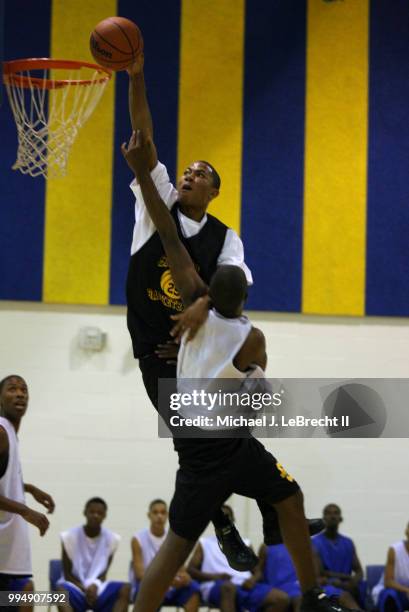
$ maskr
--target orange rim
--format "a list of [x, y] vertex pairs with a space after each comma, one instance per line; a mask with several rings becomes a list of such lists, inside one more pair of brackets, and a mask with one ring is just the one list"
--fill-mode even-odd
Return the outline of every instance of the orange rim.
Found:
[[[111, 70], [96, 64], [81, 61], [69, 60], [56, 60], [48, 58], [33, 58], [8, 61], [3, 62], [3, 79], [6, 84], [13, 85], [25, 88], [37, 87], [47, 89], [55, 89], [64, 87], [68, 85], [82, 85], [101, 84], [106, 82], [111, 78], [112, 74]], [[79, 69], [83, 67], [93, 69], [99, 73], [101, 77], [93, 80], [85, 79], [47, 79], [36, 77], [29, 77], [18, 73], [25, 71], [43, 69]]]

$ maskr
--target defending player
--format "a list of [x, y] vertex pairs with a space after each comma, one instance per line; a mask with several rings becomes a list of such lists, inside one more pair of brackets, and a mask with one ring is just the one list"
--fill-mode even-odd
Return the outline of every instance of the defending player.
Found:
[[[170, 529], [165, 542], [144, 576], [135, 607], [135, 612], [152, 612], [157, 609], [174, 574], [190, 553], [196, 541], [209, 522], [215, 510], [233, 493], [263, 500], [276, 508], [284, 541], [292, 557], [303, 593], [302, 612], [313, 610], [325, 612], [339, 612], [343, 609], [333, 603], [317, 586], [308, 528], [303, 509], [303, 496], [298, 485], [256, 439], [248, 438], [198, 439], [187, 455], [179, 452], [179, 468], [176, 481], [176, 488], [170, 510]], [[194, 341], [182, 346], [183, 354], [178, 358], [189, 364], [191, 356], [200, 349], [209, 366], [215, 363], [214, 354], [218, 355], [219, 371], [229, 370], [238, 378], [246, 378], [254, 366], [265, 369], [267, 359], [264, 335], [241, 315], [247, 292], [247, 286], [244, 272], [237, 266], [221, 266], [210, 281], [209, 294], [214, 307], [209, 313], [208, 320]], [[172, 275], [185, 305], [189, 304], [197, 297], [207, 292], [207, 287], [196, 271], [194, 264], [179, 236], [175, 220], [164, 204], [149, 172], [150, 145], [140, 130], [132, 135], [129, 144], [122, 146], [123, 155], [138, 179], [147, 208], [165, 249]], [[179, 365], [178, 376], [184, 377], [183, 365]], [[211, 168], [208, 176], [203, 180], [211, 180]]]

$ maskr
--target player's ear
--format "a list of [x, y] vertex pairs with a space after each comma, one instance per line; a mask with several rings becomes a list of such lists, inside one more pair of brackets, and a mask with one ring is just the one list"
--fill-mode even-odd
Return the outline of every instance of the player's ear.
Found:
[[219, 190], [217, 189], [212, 189], [209, 194], [209, 202], [214, 199], [219, 195]]

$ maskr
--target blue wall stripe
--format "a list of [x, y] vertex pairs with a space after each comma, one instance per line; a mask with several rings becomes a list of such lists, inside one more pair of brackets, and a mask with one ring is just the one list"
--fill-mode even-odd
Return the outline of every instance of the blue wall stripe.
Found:
[[[0, 0], [0, 74], [2, 74], [2, 65], [4, 50], [4, 0]], [[5, 91], [2, 85], [0, 83], [0, 108], [2, 103], [4, 94], [5, 96]]]
[[[158, 152], [159, 159], [166, 164], [171, 178], [175, 179], [177, 140], [178, 113], [179, 45], [180, 23], [180, 1], [160, 2], [160, 8], [149, 0], [141, 0], [136, 3], [132, 0], [118, 0], [118, 14], [134, 21], [139, 25], [144, 36], [145, 48], [145, 76], [154, 126], [154, 137]], [[132, 177], [120, 151], [120, 144], [130, 136], [130, 121], [128, 115], [128, 79], [126, 74], [119, 74], [117, 79], [115, 121], [115, 140], [111, 251], [111, 270], [110, 303], [115, 304], [125, 304], [125, 285], [134, 221], [134, 197], [128, 186]], [[158, 26], [158, 9], [161, 18]]]
[[[0, 217], [0, 225], [3, 229], [0, 242], [0, 299], [25, 300], [41, 301], [42, 287], [45, 183], [42, 178], [32, 178], [10, 169], [16, 158], [17, 144], [16, 128], [5, 90], [3, 93], [3, 104], [0, 114], [1, 147], [0, 152], [0, 192], [1, 196]], [[49, 57], [51, 3], [49, 0], [42, 1], [40, 12], [37, 3], [23, 0], [14, 0], [5, 4], [5, 21], [4, 60], [33, 57]]]
[[250, 293], [248, 308], [282, 311], [299, 311], [301, 306], [302, 224], [304, 139], [306, 17], [306, 2], [298, 0], [252, 0], [247, 2], [245, 49], [245, 82], [242, 185], [242, 237], [245, 245], [246, 261], [253, 271], [255, 284]]
[[409, 5], [407, 0], [394, 0], [392, 9], [390, 0], [371, 0], [370, 60], [370, 90], [367, 228], [366, 313], [372, 315], [409, 316], [409, 174], [409, 128], [408, 113], [409, 85], [407, 60], [409, 56]]

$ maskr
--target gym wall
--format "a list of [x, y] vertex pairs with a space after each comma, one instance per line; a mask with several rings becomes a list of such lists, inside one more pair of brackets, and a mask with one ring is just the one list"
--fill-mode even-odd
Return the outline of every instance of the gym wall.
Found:
[[[407, 169], [409, 156], [408, 81], [406, 68], [409, 58], [409, 5], [406, 0], [350, 0], [329, 2], [322, 0], [210, 0], [164, 0], [153, 4], [147, 0], [42, 1], [17, 0], [5, 4], [5, 59], [41, 56], [90, 60], [89, 33], [99, 20], [116, 12], [139, 23], [145, 38], [147, 84], [159, 154], [173, 178], [194, 158], [210, 159], [222, 175], [222, 192], [209, 210], [241, 233], [255, 281], [248, 304], [251, 309], [333, 315], [409, 315], [408, 239], [409, 222]], [[16, 131], [8, 104], [4, 102], [0, 115], [1, 148], [0, 271], [0, 298], [75, 304], [123, 304], [125, 279], [133, 222], [133, 198], [128, 186], [131, 176], [120, 154], [120, 143], [129, 137], [126, 73], [119, 73], [73, 146], [66, 179], [52, 180], [32, 179], [11, 170], [16, 150]]]

